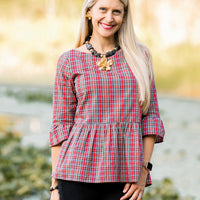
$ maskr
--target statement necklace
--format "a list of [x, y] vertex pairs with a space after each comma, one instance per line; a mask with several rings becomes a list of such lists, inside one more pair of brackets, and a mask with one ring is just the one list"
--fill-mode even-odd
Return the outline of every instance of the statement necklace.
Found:
[[114, 63], [112, 62], [114, 61], [110, 60], [108, 62], [107, 57], [109, 57], [115, 54], [120, 48], [119, 44], [116, 44], [115, 48], [111, 51], [106, 52], [106, 54], [97, 53], [97, 52], [89, 42], [89, 41], [84, 42], [86, 43], [86, 47], [92, 54], [93, 55], [99, 58], [101, 58], [101, 60], [96, 62], [96, 63], [100, 70], [104, 70], [108, 71], [112, 68], [109, 67]]

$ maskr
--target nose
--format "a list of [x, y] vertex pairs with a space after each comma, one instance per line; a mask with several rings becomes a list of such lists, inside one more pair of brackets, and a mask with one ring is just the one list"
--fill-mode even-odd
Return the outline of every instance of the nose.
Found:
[[113, 22], [113, 16], [112, 12], [108, 12], [106, 16], [107, 23], [108, 21], [109, 23]]

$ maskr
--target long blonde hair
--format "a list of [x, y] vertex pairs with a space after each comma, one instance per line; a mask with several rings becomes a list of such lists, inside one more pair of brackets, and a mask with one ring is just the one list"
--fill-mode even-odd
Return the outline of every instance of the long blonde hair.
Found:
[[[148, 111], [150, 103], [150, 86], [153, 76], [153, 68], [151, 64], [147, 64], [145, 61], [144, 52], [151, 56], [149, 51], [147, 47], [141, 43], [137, 41], [135, 34], [132, 17], [132, 13], [131, 6], [129, 0], [119, 0], [124, 4], [124, 8], [125, 12], [124, 17], [125, 21], [115, 35], [122, 50], [126, 60], [132, 71], [137, 81], [139, 92], [139, 101], [142, 108], [142, 114], [145, 115]], [[92, 34], [92, 24], [85, 16], [87, 12], [98, 0], [85, 0], [83, 6], [81, 16], [81, 20], [79, 32], [77, 40], [75, 47], [76, 48], [84, 44], [86, 37]]]

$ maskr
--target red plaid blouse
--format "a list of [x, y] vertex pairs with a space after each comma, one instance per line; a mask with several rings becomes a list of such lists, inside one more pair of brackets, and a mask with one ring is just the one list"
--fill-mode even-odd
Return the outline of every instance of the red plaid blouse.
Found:
[[[116, 54], [108, 58], [113, 60], [113, 64], [110, 71], [100, 71], [96, 63], [98, 58], [89, 53], [79, 51], [75, 49], [71, 49], [61, 55], [58, 61], [57, 66], [54, 86], [53, 103], [53, 114], [52, 125], [49, 132], [50, 138], [50, 147], [51, 147], [63, 141], [57, 164], [52, 176], [59, 179], [98, 183], [103, 182], [138, 182], [143, 159], [143, 152], [142, 137], [146, 135], [156, 134], [156, 139], [155, 143], [163, 142], [165, 132], [162, 120], [160, 118], [154, 78], [151, 85], [151, 98], [150, 107], [147, 115], [143, 116], [141, 107], [139, 104], [137, 83], [133, 74], [124, 57], [122, 48], [115, 53]], [[143, 52], [146, 59], [146, 64], [152, 64], [151, 55], [147, 47], [143, 46]], [[149, 172], [146, 182], [146, 187], [152, 184], [150, 173]]]

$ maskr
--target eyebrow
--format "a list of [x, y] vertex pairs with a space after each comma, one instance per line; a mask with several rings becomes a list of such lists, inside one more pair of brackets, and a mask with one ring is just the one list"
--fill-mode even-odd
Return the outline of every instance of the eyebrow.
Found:
[[[114, 8], [111, 10], [117, 10], [122, 11], [124, 9], [118, 8]], [[103, 5], [99, 5], [99, 7], [100, 7], [109, 8]]]

